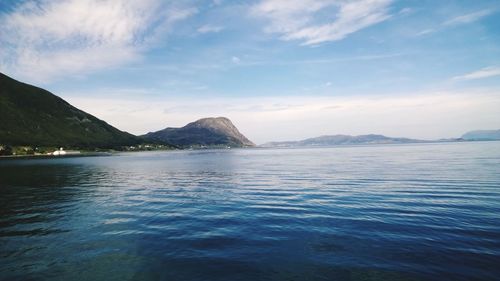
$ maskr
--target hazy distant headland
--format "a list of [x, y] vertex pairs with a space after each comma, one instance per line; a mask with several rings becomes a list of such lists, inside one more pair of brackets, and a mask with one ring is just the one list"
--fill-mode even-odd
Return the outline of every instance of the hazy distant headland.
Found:
[[[97, 118], [73, 106], [59, 97], [41, 88], [20, 82], [0, 73], [0, 155], [21, 154], [40, 154], [62, 147], [73, 149], [94, 151], [111, 149], [122, 151], [165, 149], [254, 147], [256, 145], [242, 134], [238, 130], [228, 118], [222, 117], [200, 119], [180, 128], [167, 128], [140, 136], [136, 136], [120, 130]], [[423, 140], [398, 137], [390, 137], [374, 134], [354, 136], [344, 135], [328, 135], [296, 141], [270, 142], [260, 145], [260, 147], [298, 147], [373, 144], [389, 144], [462, 141], [500, 140], [500, 130], [469, 131], [460, 138], [440, 140]]]
[[467, 132], [466, 134], [462, 135], [462, 138], [466, 140], [475, 141], [481, 141], [496, 140], [500, 140], [500, 129], [498, 130], [479, 130]]
[[489, 141], [500, 140], [500, 130], [479, 130], [465, 133], [461, 137], [457, 138], [430, 140], [413, 139], [401, 137], [391, 137], [375, 134], [371, 134], [354, 136], [346, 135], [327, 135], [296, 141], [290, 141], [270, 142], [260, 145], [260, 147], [303, 147], [326, 146], [349, 145], [378, 144], [394, 144], [417, 143], [455, 142], [470, 141]]
[[360, 144], [383, 144], [406, 143], [421, 143], [427, 141], [414, 139], [404, 138], [395, 138], [383, 136], [383, 135], [370, 134], [368, 135], [351, 136], [349, 135], [328, 135], [296, 141], [271, 142], [260, 145], [263, 147], [294, 147], [317, 146], [347, 145]]
[[397, 137], [392, 137], [376, 134], [371, 134], [354, 136], [348, 135], [327, 135], [296, 141], [290, 141], [270, 142], [262, 144], [261, 147], [308, 147], [327, 146], [350, 145], [382, 144], [395, 144], [418, 143], [443, 142], [464, 141], [464, 139], [460, 138], [433, 140], [425, 140]]

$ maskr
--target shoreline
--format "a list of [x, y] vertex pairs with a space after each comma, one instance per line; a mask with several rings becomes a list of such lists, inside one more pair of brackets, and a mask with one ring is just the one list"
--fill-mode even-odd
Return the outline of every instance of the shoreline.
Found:
[[491, 142], [500, 141], [500, 140], [484, 140], [466, 141], [462, 140], [458, 141], [450, 140], [452, 141], [427, 141], [419, 142], [397, 143], [370, 143], [327, 145], [290, 146], [266, 146], [258, 145], [254, 147], [240, 147], [224, 148], [220, 147], [188, 148], [165, 149], [145, 150], [106, 151], [104, 152], [84, 152], [61, 155], [37, 154], [39, 155], [0, 155], [0, 160], [29, 159], [53, 159], [62, 158], [85, 157], [110, 156], [116, 155], [122, 153], [137, 153], [141, 152], [166, 151], [192, 151], [215, 150], [238, 149], [292, 149], [315, 148], [325, 148], [354, 147], [377, 146], [409, 145], [441, 144], [450, 143], [464, 143], [487, 142]]
[[83, 152], [84, 153], [80, 153], [61, 155], [50, 155], [46, 154], [32, 155], [4, 155], [0, 156], [0, 160], [3, 159], [42, 159], [63, 158], [81, 157], [102, 156], [110, 156], [114, 153], [110, 152], [91, 152], [87, 153]]

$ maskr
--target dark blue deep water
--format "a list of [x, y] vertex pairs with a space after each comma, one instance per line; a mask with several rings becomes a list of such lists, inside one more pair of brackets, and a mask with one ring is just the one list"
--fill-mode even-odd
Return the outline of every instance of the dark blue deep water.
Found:
[[0, 160], [0, 280], [339, 280], [500, 280], [500, 142], [477, 142], [415, 145], [393, 145], [298, 149], [254, 149], [131, 153], [105, 157]]

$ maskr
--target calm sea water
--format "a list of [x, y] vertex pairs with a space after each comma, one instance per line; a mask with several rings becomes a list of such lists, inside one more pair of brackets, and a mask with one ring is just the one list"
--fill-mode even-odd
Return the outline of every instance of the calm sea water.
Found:
[[255, 149], [133, 153], [107, 157], [0, 160], [0, 279], [5, 280], [469, 280], [500, 280], [500, 142], [398, 145], [297, 149]]

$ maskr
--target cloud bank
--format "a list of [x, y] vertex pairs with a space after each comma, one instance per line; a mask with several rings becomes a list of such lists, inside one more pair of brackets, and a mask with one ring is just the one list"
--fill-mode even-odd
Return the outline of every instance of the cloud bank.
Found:
[[147, 101], [133, 98], [123, 98], [119, 100], [108, 98], [95, 98], [71, 97], [66, 99], [76, 106], [107, 121], [121, 129], [137, 134], [141, 134], [162, 129], [166, 127], [179, 127], [200, 118], [214, 116], [225, 116], [231, 119], [242, 132], [254, 142], [261, 143], [270, 141], [293, 140], [329, 134], [359, 134], [378, 133], [390, 136], [433, 139], [456, 137], [474, 128], [496, 128], [500, 122], [498, 111], [500, 107], [500, 97], [495, 90], [488, 91], [410, 93], [399, 96], [383, 96], [321, 97], [299, 96], [256, 98], [183, 98], [156, 99]]
[[197, 12], [194, 8], [170, 4], [157, 0], [75, 0], [53, 1], [44, 0], [42, 1], [28, 1], [17, 6], [12, 13], [1, 15], [0, 20], [0, 68], [19, 77], [39, 82], [72, 74], [84, 74], [92, 71], [121, 65], [140, 59], [143, 52], [150, 48], [165, 36], [175, 23]]

